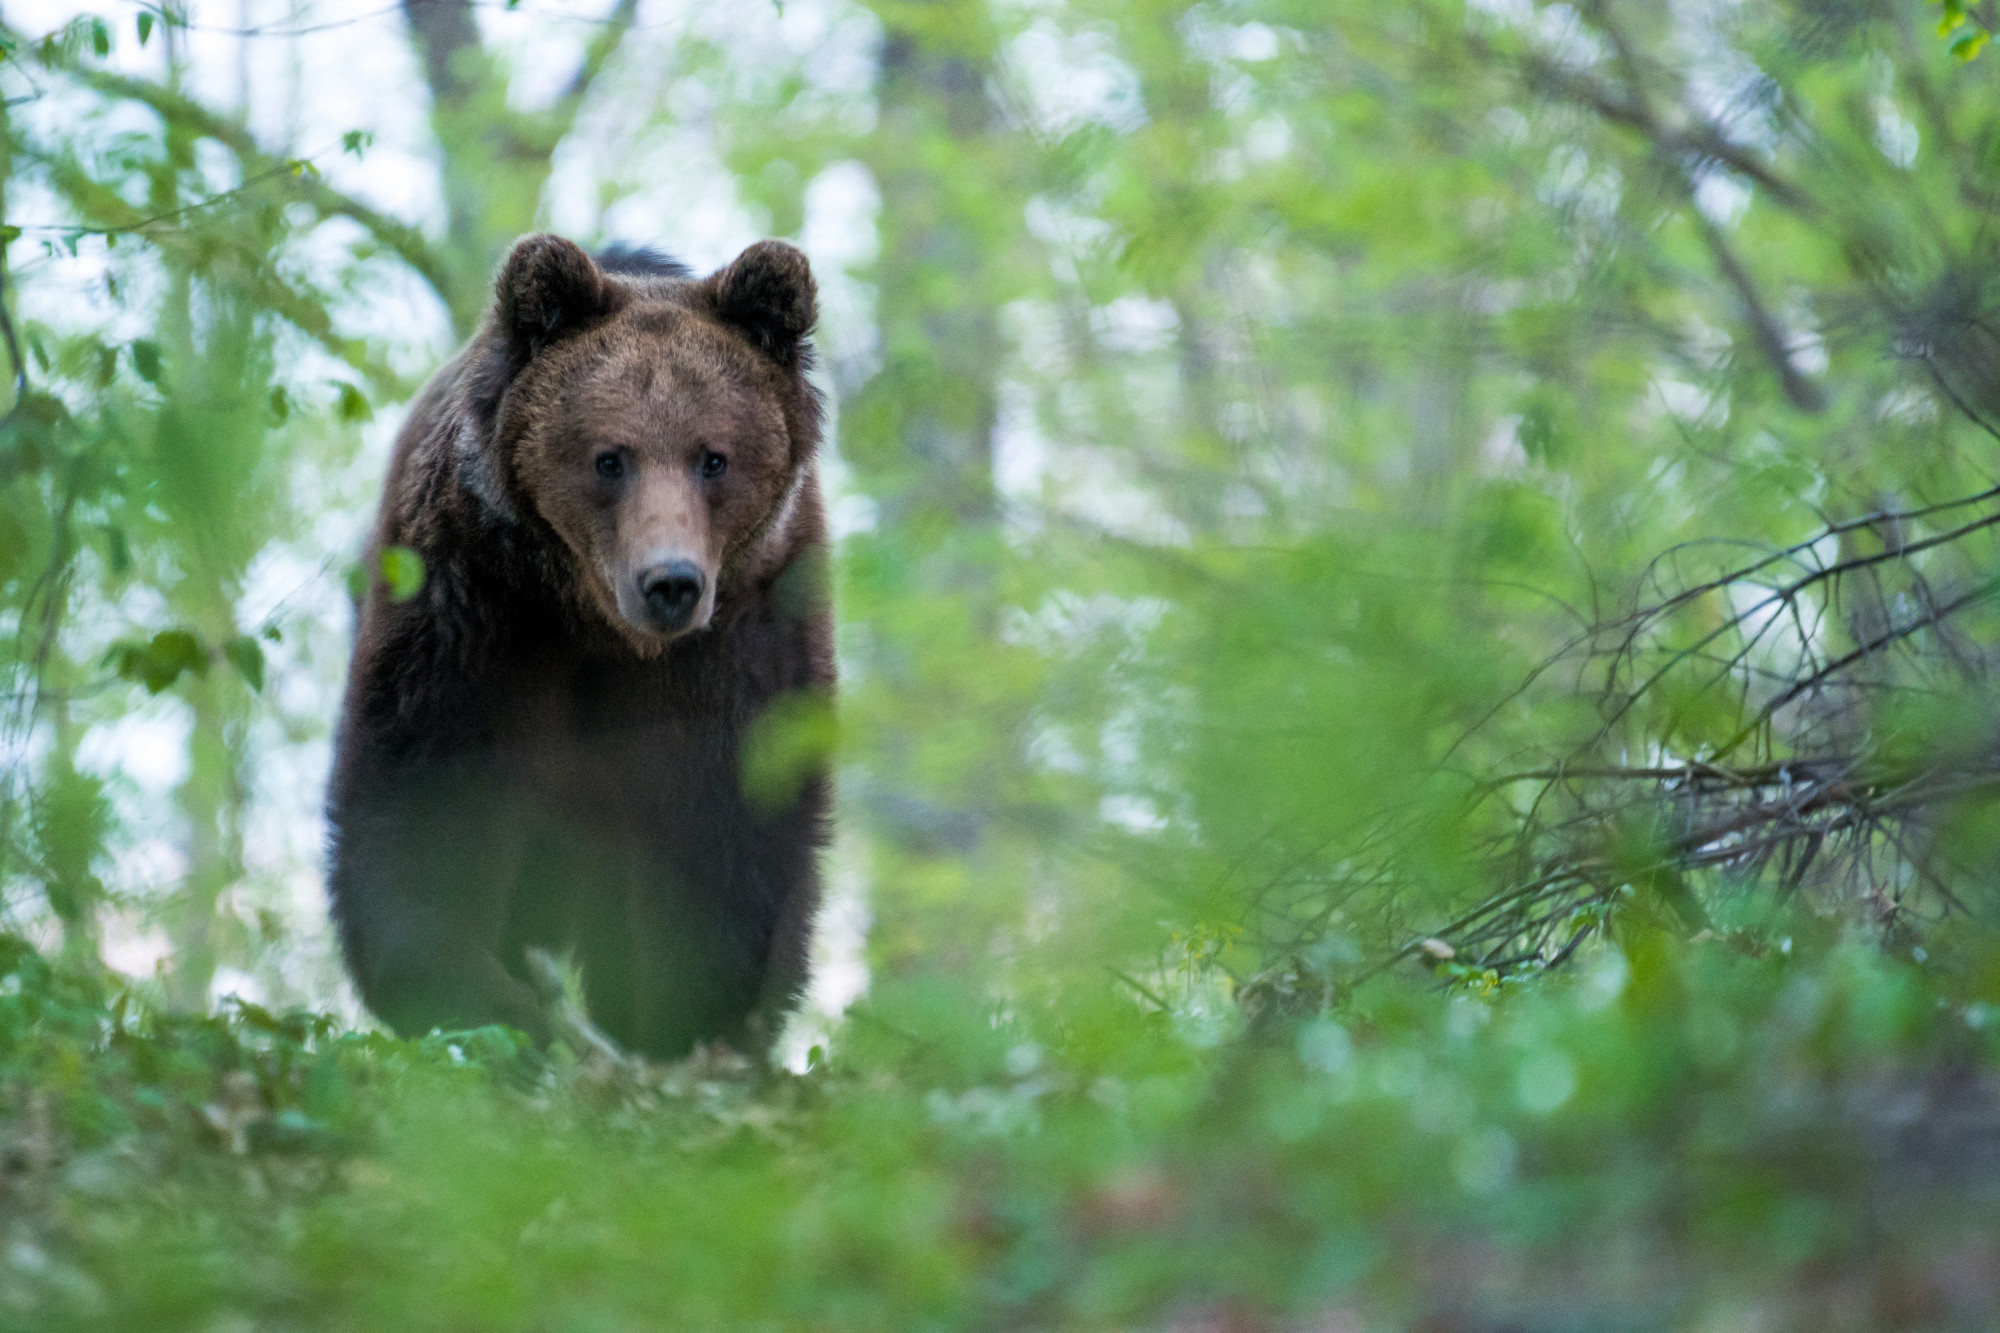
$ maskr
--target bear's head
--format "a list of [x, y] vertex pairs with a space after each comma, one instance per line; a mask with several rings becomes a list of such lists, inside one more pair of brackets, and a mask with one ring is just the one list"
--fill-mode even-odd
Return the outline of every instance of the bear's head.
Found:
[[762, 241], [704, 280], [666, 263], [601, 266], [574, 243], [538, 234], [518, 241], [502, 268], [486, 338], [497, 396], [490, 427], [480, 445], [496, 505], [551, 530], [564, 549], [586, 605], [594, 606], [631, 646], [648, 655], [708, 625], [721, 598], [772, 575], [793, 552], [789, 532], [810, 478], [819, 432], [819, 398], [806, 378], [816, 306], [815, 285], [805, 255], [784, 242]]

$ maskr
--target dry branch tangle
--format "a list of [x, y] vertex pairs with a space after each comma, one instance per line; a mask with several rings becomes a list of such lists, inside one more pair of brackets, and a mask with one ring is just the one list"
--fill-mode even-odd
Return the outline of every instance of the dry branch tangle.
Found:
[[[1539, 763], [1472, 781], [1461, 815], [1489, 828], [1483, 851], [1494, 890], [1468, 911], [1446, 923], [1412, 924], [1408, 943], [1349, 978], [1351, 986], [1409, 959], [1446, 964], [1458, 975], [1534, 971], [1558, 965], [1620, 912], [1637, 905], [1690, 934], [1709, 931], [1712, 904], [1761, 889], [1770, 897], [1764, 920], [1797, 894], [1821, 909], [1853, 912], [1892, 938], [1909, 939], [1926, 925], [1969, 910], [1935, 833], [1953, 805], [2000, 788], [2000, 737], [1978, 732], [1917, 739], [1885, 727], [1880, 701], [1922, 694], [1976, 696], [1992, 676], [1993, 627], [1967, 624], [2000, 593], [1992, 535], [2000, 526], [2000, 486], [1941, 503], [1879, 512], [1825, 525], [1808, 538], [1675, 588], [1582, 632], [1534, 670], [1514, 696], [1562, 679], [1598, 701], [1601, 723], [1592, 735]], [[1671, 687], [1729, 705], [1738, 720], [1729, 736], [1705, 741], [1679, 734], [1680, 717], [1657, 702]], [[1720, 603], [1721, 616], [1689, 639], [1675, 627], [1704, 598]], [[1388, 859], [1352, 863], [1343, 882], [1350, 886], [1398, 873]], [[1695, 548], [1664, 554], [1641, 582], [1658, 586], [1663, 568]], [[1491, 728], [1497, 708], [1447, 753], [1455, 753]], [[1322, 883], [1316, 891], [1334, 902], [1352, 894]], [[1852, 550], [1855, 538], [1873, 535], [1881, 550]], [[1858, 602], [1880, 614], [1874, 622], [1852, 610]]]

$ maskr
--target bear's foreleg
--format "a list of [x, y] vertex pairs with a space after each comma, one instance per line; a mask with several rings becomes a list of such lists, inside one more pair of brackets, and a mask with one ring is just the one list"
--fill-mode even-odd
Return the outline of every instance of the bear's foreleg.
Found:
[[402, 1037], [416, 1037], [437, 1029], [451, 1030], [499, 1024], [522, 1031], [540, 1047], [551, 1036], [547, 1017], [534, 990], [510, 974], [492, 948], [470, 938], [467, 925], [423, 904], [405, 904], [365, 914], [366, 923], [351, 931], [348, 952], [355, 978], [368, 1008]]
[[544, 1046], [550, 1035], [545, 1009], [531, 985], [502, 962], [507, 943], [508, 899], [520, 842], [506, 819], [480, 818], [474, 801], [441, 801], [437, 785], [420, 787], [401, 788], [428, 792], [429, 798], [374, 800], [346, 813], [337, 826], [331, 886], [343, 947], [362, 998], [372, 1012], [402, 1036], [496, 1024], [514, 1027]]

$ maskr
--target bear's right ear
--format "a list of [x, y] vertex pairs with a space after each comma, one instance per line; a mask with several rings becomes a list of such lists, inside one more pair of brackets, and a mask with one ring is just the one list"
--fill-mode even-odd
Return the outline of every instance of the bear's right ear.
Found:
[[591, 322], [615, 310], [620, 289], [603, 275], [591, 258], [573, 242], [550, 234], [536, 234], [517, 241], [505, 261], [496, 286], [496, 318], [518, 358], [525, 360], [559, 335]]

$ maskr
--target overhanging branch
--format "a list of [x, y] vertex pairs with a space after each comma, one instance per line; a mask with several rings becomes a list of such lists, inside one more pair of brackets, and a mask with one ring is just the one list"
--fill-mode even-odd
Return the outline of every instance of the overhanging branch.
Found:
[[[104, 96], [136, 101], [149, 107], [163, 118], [222, 144], [237, 156], [245, 178], [283, 170], [286, 160], [263, 149], [247, 128], [162, 85], [109, 72], [75, 65], [58, 65], [53, 68]], [[298, 174], [295, 187], [300, 198], [323, 217], [343, 216], [357, 223], [428, 282], [442, 299], [446, 292], [443, 266], [421, 231], [334, 188], [312, 171]]]
[[558, 141], [570, 132], [594, 82], [620, 46], [635, 21], [638, 10], [638, 0], [620, 0], [590, 42], [576, 72], [550, 112], [554, 140]]

